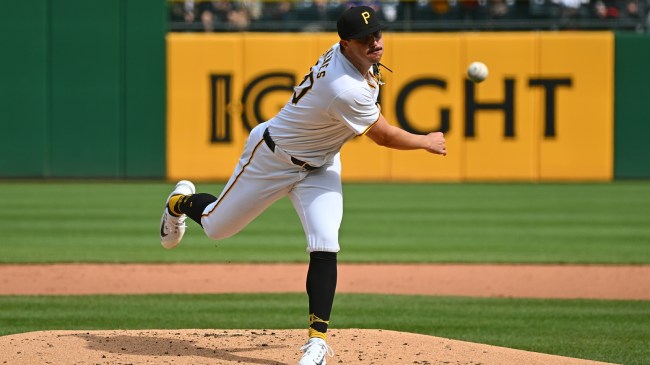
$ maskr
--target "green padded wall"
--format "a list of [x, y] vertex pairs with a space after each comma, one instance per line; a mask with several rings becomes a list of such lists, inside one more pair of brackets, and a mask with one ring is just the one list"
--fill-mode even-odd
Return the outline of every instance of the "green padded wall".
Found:
[[55, 177], [120, 177], [120, 138], [123, 132], [121, 89], [123, 76], [122, 56], [120, 44], [122, 27], [120, 23], [120, 2], [103, 0], [67, 0], [63, 1], [52, 1], [51, 51], [51, 117], [52, 131], [51, 174]]
[[48, 0], [32, 0], [28, 1], [3, 1], [0, 16], [0, 177], [41, 177], [47, 169], [48, 137], [48, 65], [49, 61], [47, 44], [48, 24]]
[[166, 50], [165, 43], [167, 11], [165, 0], [159, 1], [153, 7], [151, 1], [127, 1], [124, 11], [125, 21], [125, 93], [125, 157], [124, 166], [126, 176], [142, 178], [157, 177], [165, 177], [166, 173], [165, 157], [166, 149]]
[[650, 94], [648, 90], [650, 83], [650, 74], [647, 70], [650, 65], [650, 35], [646, 34], [624, 33], [616, 33], [615, 74], [615, 157], [614, 162], [616, 179], [629, 178], [650, 178], [650, 144], [648, 140], [650, 136]]
[[27, 177], [82, 178], [165, 178], [165, 44], [167, 4], [165, 0], [30, 0], [7, 2], [0, 13], [0, 122], [0, 178]]

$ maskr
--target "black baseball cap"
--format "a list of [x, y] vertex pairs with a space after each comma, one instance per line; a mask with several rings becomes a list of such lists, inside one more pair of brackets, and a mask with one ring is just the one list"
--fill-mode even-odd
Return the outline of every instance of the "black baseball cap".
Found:
[[337, 29], [340, 39], [362, 39], [377, 31], [386, 29], [387, 27], [379, 23], [378, 19], [375, 12], [371, 7], [365, 6], [359, 6], [350, 8], [343, 12], [337, 22]]

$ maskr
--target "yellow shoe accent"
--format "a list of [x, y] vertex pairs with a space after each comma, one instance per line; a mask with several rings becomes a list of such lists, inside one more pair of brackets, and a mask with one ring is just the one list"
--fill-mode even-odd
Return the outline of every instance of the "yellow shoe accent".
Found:
[[184, 195], [180, 194], [179, 195], [175, 195], [170, 198], [168, 204], [168, 208], [171, 214], [175, 216], [180, 216], [183, 214], [174, 209], [180, 199], [184, 197]]
[[319, 338], [323, 340], [327, 340], [327, 335], [324, 333], [318, 331], [310, 327], [309, 330], [309, 338]]

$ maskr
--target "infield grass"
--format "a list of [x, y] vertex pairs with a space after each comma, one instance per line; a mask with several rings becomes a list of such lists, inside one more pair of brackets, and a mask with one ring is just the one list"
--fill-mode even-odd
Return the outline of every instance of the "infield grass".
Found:
[[[333, 328], [354, 328], [383, 329], [417, 333], [538, 352], [631, 365], [647, 364], [650, 354], [650, 302], [634, 301], [492, 299], [472, 298], [339, 294], [335, 301]], [[306, 294], [269, 294], [262, 295], [232, 294], [222, 295], [63, 296], [52, 297], [14, 296], [0, 297], [0, 335], [40, 330], [159, 329], [275, 329], [306, 328], [307, 318], [305, 311]]]
[[[650, 264], [650, 181], [578, 184], [344, 184], [345, 209], [340, 235], [342, 250], [339, 256], [341, 262], [410, 262]], [[52, 262], [298, 262], [306, 260], [304, 235], [299, 220], [287, 198], [274, 205], [238, 235], [222, 241], [212, 241], [205, 237], [199, 226], [192, 222], [180, 247], [171, 251], [160, 249], [158, 234], [162, 204], [174, 184], [158, 182], [0, 182], [0, 233], [0, 263]], [[198, 184], [197, 189], [218, 195], [222, 184]]]
[[[650, 264], [650, 181], [591, 184], [344, 184], [345, 207], [339, 259], [343, 262], [406, 262]], [[304, 232], [287, 198], [279, 201], [237, 236], [219, 242], [208, 240], [192, 221], [181, 247], [170, 251], [160, 248], [158, 235], [161, 207], [174, 183], [150, 182], [0, 182], [0, 263], [99, 262], [306, 262]], [[464, 298], [338, 294], [335, 304], [333, 328], [378, 328], [419, 333], [573, 357], [634, 365], [647, 363], [650, 356], [650, 301], [547, 300]], [[219, 328], [305, 328], [306, 295], [302, 294], [242, 295], [40, 296], [0, 296], [0, 335], [38, 330]], [[199, 191], [219, 193], [220, 184], [198, 184]]]

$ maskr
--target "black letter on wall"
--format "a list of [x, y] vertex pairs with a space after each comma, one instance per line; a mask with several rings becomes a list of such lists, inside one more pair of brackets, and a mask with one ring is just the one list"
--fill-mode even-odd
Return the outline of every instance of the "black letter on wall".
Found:
[[229, 109], [231, 98], [231, 75], [223, 74], [210, 75], [211, 97], [211, 127], [210, 129], [211, 143], [231, 142], [231, 117]]
[[505, 79], [505, 101], [502, 103], [480, 103], [475, 100], [475, 84], [469, 80], [465, 80], [465, 137], [475, 137], [475, 113], [480, 110], [502, 110], [505, 115], [505, 126], [504, 137], [515, 137], [514, 120], [514, 107], [515, 103], [514, 90], [515, 79]]
[[442, 108], [440, 111], [440, 128], [426, 131], [417, 130], [411, 125], [406, 116], [405, 109], [406, 100], [410, 94], [419, 87], [428, 86], [438, 87], [442, 89], [446, 89], [446, 82], [443, 80], [432, 78], [420, 78], [406, 84], [399, 94], [396, 101], [396, 113], [397, 121], [404, 130], [417, 134], [424, 134], [437, 131], [445, 133], [449, 131], [450, 127], [450, 112], [448, 108]]
[[555, 137], [556, 133], [555, 126], [555, 95], [556, 95], [555, 91], [558, 86], [572, 86], [572, 81], [569, 77], [564, 79], [529, 79], [529, 86], [533, 87], [538, 86], [542, 86], [545, 90], [545, 112], [544, 135], [546, 137]]

